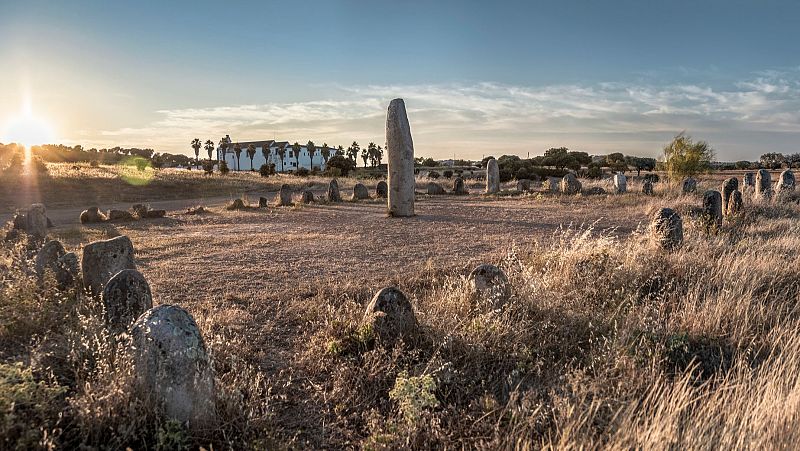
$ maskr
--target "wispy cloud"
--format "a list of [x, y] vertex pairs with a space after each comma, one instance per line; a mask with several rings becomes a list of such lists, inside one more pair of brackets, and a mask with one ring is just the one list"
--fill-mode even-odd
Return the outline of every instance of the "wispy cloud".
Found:
[[159, 118], [146, 127], [101, 131], [97, 136], [98, 145], [136, 145], [171, 151], [187, 151], [189, 141], [196, 136], [217, 140], [226, 133], [239, 140], [274, 138], [346, 145], [353, 140], [383, 143], [385, 108], [392, 97], [403, 97], [406, 101], [418, 153], [435, 156], [458, 155], [472, 158], [487, 154], [539, 152], [550, 146], [562, 145], [597, 153], [618, 150], [654, 155], [673, 134], [685, 129], [717, 146], [720, 157], [726, 159], [755, 157], [766, 135], [776, 137], [770, 148], [780, 150], [800, 137], [800, 73], [799, 69], [787, 72], [763, 71], [750, 80], [743, 80], [722, 88], [692, 84], [655, 85], [622, 83], [570, 84], [537, 87], [515, 86], [489, 82], [470, 84], [331, 86], [329, 99], [294, 103], [275, 103], [166, 110], [158, 111]]

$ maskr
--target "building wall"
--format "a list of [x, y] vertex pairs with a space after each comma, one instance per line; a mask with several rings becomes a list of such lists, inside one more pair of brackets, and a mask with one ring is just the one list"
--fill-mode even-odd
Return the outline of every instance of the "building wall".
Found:
[[[269, 158], [265, 160], [261, 147], [256, 147], [256, 153], [253, 159], [253, 169], [258, 170], [264, 163], [274, 163], [276, 167], [276, 171], [292, 171], [302, 167], [310, 170], [312, 168], [310, 156], [305, 146], [301, 146], [299, 161], [295, 157], [291, 148], [286, 149], [283, 165], [281, 165], [279, 156], [277, 153], [277, 147], [271, 147], [269, 151]], [[246, 171], [250, 170], [250, 161], [245, 149], [242, 149], [240, 160], [240, 170]], [[313, 165], [321, 170], [325, 170], [326, 165], [319, 149], [314, 155], [313, 161]], [[236, 156], [230, 149], [226, 153], [225, 159], [230, 170], [236, 170]], [[218, 148], [218, 158], [221, 157], [221, 152]], [[335, 153], [331, 148], [331, 156]]]

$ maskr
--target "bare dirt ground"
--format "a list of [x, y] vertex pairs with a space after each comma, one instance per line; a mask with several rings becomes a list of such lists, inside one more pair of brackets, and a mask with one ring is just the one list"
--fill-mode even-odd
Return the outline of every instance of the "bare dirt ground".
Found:
[[321, 284], [341, 282], [379, 287], [428, 268], [466, 269], [481, 261], [495, 261], [516, 244], [545, 239], [561, 227], [594, 225], [595, 230], [614, 229], [614, 234], [628, 234], [634, 230], [645, 216], [632, 216], [625, 203], [609, 202], [603, 195], [579, 198], [527, 196], [489, 199], [480, 197], [424, 196], [417, 201], [417, 217], [403, 219], [386, 217], [384, 200], [226, 212], [223, 198], [207, 204], [213, 213], [200, 216], [182, 214], [186, 206], [195, 204], [192, 200], [154, 203], [155, 208], [174, 208], [165, 219], [129, 223], [86, 226], [71, 224], [77, 216], [77, 209], [51, 211], [57, 226], [52, 233], [73, 249], [94, 239], [123, 234], [130, 236], [136, 246], [138, 263], [147, 275], [160, 303], [174, 302], [185, 303], [186, 297], [207, 294], [263, 293], [265, 298], [282, 293], [299, 293]]

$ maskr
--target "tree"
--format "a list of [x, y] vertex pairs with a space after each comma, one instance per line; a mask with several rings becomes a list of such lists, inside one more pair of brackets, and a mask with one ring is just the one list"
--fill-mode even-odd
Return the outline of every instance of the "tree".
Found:
[[709, 170], [711, 162], [715, 160], [715, 152], [706, 141], [702, 141], [694, 142], [691, 137], [684, 132], [680, 132], [664, 149], [665, 163], [667, 172], [671, 178], [680, 178], [697, 174]]
[[296, 160], [296, 165], [298, 170], [300, 168], [299, 155], [300, 157], [301, 145], [297, 142], [295, 142], [292, 146], [292, 150]]
[[327, 144], [328, 143], [323, 143], [323, 145], [321, 149], [321, 154], [326, 165], [331, 155], [331, 150]]
[[606, 156], [605, 162], [606, 166], [610, 168], [614, 172], [620, 172], [624, 174], [628, 169], [628, 165], [626, 161], [626, 157], [622, 153], [616, 152], [610, 154]]
[[283, 145], [279, 145], [276, 151], [279, 157], [280, 163], [280, 172], [283, 172], [284, 168], [284, 160], [286, 152], [285, 146]]
[[234, 153], [236, 157], [236, 170], [239, 171], [240, 169], [240, 158], [242, 150], [241, 146], [237, 141], [234, 146]]
[[207, 151], [209, 161], [210, 160], [212, 160], [213, 151], [215, 147], [213, 141], [209, 140], [208, 139], [205, 143], [204, 149]]
[[261, 150], [262, 156], [263, 156], [265, 160], [265, 164], [269, 164], [270, 154], [270, 149], [267, 145], [263, 144], [262, 145]]
[[344, 156], [345, 154], [345, 152], [342, 145], [339, 145], [335, 152], [335, 155]]
[[764, 167], [772, 169], [776, 169], [780, 168], [782, 164], [786, 161], [786, 157], [780, 153], [766, 153], [761, 156], [759, 161]]
[[347, 176], [350, 171], [354, 170], [356, 165], [355, 161], [342, 155], [334, 155], [328, 161], [326, 170], [329, 170], [333, 168], [338, 168], [342, 176]]
[[251, 162], [251, 171], [254, 171], [253, 160], [256, 154], [256, 148], [254, 144], [250, 143], [247, 147], [247, 155], [249, 158]]
[[382, 146], [377, 146], [376, 151], [376, 153], [377, 165], [380, 166], [382, 162], [382, 158], [384, 153], [384, 150], [380, 147]]
[[196, 161], [199, 165], [199, 151], [202, 146], [202, 143], [200, 139], [196, 138], [191, 142], [191, 146], [194, 150], [196, 158]]
[[221, 160], [225, 162], [225, 158], [228, 148], [229, 144], [226, 139], [227, 138], [222, 138], [219, 143], [219, 145], [221, 152]]
[[564, 146], [559, 148], [551, 148], [545, 151], [544, 157], [542, 160], [542, 164], [546, 166], [553, 166], [562, 170], [568, 167], [573, 167], [577, 164], [579, 169], [580, 164], [574, 157], [570, 155], [568, 149]]
[[316, 154], [317, 149], [313, 141], [308, 141], [306, 147], [310, 157], [310, 164], [312, 171], [313, 169], [313, 159], [315, 152]]
[[624, 159], [627, 166], [633, 167], [637, 172], [637, 176], [641, 176], [641, 170], [652, 171], [655, 169], [657, 163], [655, 159], [651, 158], [632, 156], [626, 156]]
[[751, 161], [741, 160], [735, 163], [735, 168], [741, 170], [745, 170], [750, 168], [751, 166]]
[[361, 157], [364, 163], [364, 167], [366, 168], [367, 166], [367, 162], [369, 158], [369, 153], [367, 148], [363, 148], [365, 149], [361, 149]]
[[357, 159], [361, 150], [359, 144], [355, 141], [354, 141], [347, 151], [347, 156], [352, 160], [355, 162]]

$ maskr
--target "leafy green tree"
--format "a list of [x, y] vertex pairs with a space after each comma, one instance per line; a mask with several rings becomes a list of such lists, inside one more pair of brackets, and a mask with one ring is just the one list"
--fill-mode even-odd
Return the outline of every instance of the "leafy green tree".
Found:
[[194, 150], [194, 152], [196, 157], [196, 161], [199, 165], [199, 151], [202, 146], [202, 143], [200, 139], [196, 138], [192, 140], [191, 145], [191, 146]]
[[657, 163], [656, 159], [652, 158], [632, 156], [626, 156], [625, 159], [626, 166], [634, 168], [637, 172], [637, 176], [641, 176], [641, 170], [652, 171], [655, 169]]
[[780, 168], [783, 163], [786, 162], [786, 157], [781, 153], [766, 153], [761, 156], [759, 161], [764, 167], [772, 169], [776, 169]]
[[612, 153], [606, 156], [605, 162], [606, 166], [610, 168], [614, 172], [620, 172], [624, 174], [628, 169], [628, 165], [625, 157], [622, 153], [616, 152], [617, 153]]
[[544, 157], [542, 160], [543, 165], [548, 166], [553, 166], [562, 170], [568, 167], [572, 168], [577, 164], [579, 168], [580, 165], [574, 157], [570, 155], [568, 149], [564, 146], [559, 148], [551, 148], [545, 151]]
[[328, 161], [326, 169], [338, 168], [342, 176], [347, 176], [349, 172], [355, 169], [356, 166], [355, 161], [342, 155], [333, 155]]
[[248, 144], [246, 152], [251, 162], [251, 171], [254, 171], [253, 160], [256, 154], [256, 147], [253, 143], [249, 143], [251, 144]]
[[734, 165], [736, 169], [743, 170], [749, 169], [752, 165], [750, 161], [742, 160], [738, 161], [734, 164]]
[[709, 170], [711, 162], [715, 160], [715, 152], [706, 141], [702, 141], [694, 142], [691, 137], [684, 132], [680, 132], [664, 149], [665, 164], [667, 172], [671, 178], [680, 178], [697, 174]]

